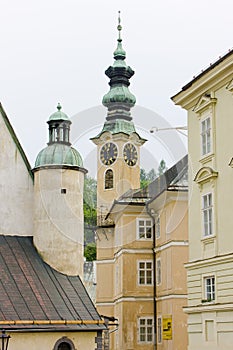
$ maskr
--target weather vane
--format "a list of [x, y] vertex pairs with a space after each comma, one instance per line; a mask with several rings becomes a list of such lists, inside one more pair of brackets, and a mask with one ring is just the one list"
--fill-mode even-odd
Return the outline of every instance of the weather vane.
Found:
[[120, 33], [122, 29], [122, 27], [120, 23], [121, 23], [121, 16], [120, 18], [121, 11], [118, 11], [118, 24], [117, 28], [119, 32], [119, 36], [118, 41], [121, 41], [121, 33]]

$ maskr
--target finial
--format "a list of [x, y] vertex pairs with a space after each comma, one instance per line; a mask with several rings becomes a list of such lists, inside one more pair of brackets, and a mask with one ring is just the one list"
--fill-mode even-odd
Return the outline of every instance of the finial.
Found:
[[59, 104], [61, 103], [58, 103], [57, 108], [57, 109], [59, 112], [62, 108], [63, 107]]
[[121, 23], [121, 16], [120, 18], [121, 11], [118, 11], [118, 24], [117, 28], [119, 32], [119, 34], [118, 41], [121, 42], [122, 41], [121, 37], [121, 33], [122, 27], [120, 23]]

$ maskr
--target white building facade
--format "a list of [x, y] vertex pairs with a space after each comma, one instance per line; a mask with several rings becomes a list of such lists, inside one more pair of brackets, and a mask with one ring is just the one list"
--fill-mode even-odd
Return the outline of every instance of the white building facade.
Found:
[[196, 77], [177, 94], [172, 97], [173, 101], [188, 111], [188, 140], [189, 164], [189, 261], [186, 265], [188, 285], [188, 306], [184, 309], [188, 316], [189, 350], [200, 349], [224, 350], [232, 348], [233, 338], [233, 241], [232, 237], [233, 221], [232, 209], [233, 177], [233, 142], [232, 138], [233, 124], [233, 50], [228, 53]]

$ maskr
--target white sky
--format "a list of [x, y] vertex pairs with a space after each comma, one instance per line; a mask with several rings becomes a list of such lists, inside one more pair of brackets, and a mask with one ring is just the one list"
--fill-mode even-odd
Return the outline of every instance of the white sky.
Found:
[[[131, 79], [130, 89], [136, 97], [138, 106], [147, 108], [162, 116], [171, 126], [186, 125], [186, 113], [174, 105], [170, 97], [175, 94], [189, 81], [212, 62], [232, 48], [232, 22], [233, 0], [143, 0], [120, 0], [116, 1], [108, 0], [39, 0], [0, 0], [1, 11], [0, 16], [0, 100], [33, 167], [37, 153], [47, 144], [47, 119], [55, 111], [58, 101], [62, 104], [64, 112], [71, 117], [96, 106], [100, 105], [104, 94], [108, 91], [108, 79], [103, 73], [113, 62], [113, 52], [116, 47], [118, 10], [121, 10], [123, 46], [127, 54], [126, 62], [135, 70], [135, 74]], [[86, 121], [81, 114], [77, 122], [85, 126]], [[103, 115], [97, 123], [103, 123], [106, 115], [103, 109]], [[142, 117], [141, 126], [145, 125]], [[86, 136], [90, 136], [87, 129]]]

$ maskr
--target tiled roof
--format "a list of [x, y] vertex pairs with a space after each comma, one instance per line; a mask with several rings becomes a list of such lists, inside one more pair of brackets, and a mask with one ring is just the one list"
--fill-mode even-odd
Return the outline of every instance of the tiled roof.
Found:
[[[81, 281], [78, 276], [67, 276], [56, 271], [44, 262], [39, 255], [33, 245], [32, 237], [6, 236], [0, 234], [0, 326], [6, 329], [13, 328], [59, 330], [63, 329], [70, 330], [100, 330], [104, 327], [98, 314]], [[22, 324], [22, 320], [29, 321], [26, 323]]]

